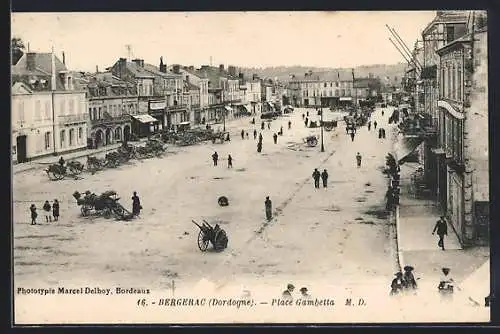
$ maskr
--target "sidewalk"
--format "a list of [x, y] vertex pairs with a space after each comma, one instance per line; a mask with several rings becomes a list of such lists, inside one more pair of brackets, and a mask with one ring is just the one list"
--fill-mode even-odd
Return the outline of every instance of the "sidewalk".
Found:
[[[448, 223], [448, 236], [444, 239], [445, 251], [441, 250], [437, 245], [439, 237], [432, 234], [433, 228], [441, 213], [433, 200], [418, 199], [409, 191], [410, 177], [417, 164], [406, 163], [401, 166], [401, 186], [400, 205], [396, 212], [397, 235], [399, 259], [402, 269], [406, 264], [415, 267], [415, 277], [420, 278], [419, 285], [425, 285], [432, 289], [436, 286], [442, 273], [440, 268], [447, 267], [451, 269], [450, 274], [458, 284], [468, 279], [482, 266], [489, 260], [489, 247], [475, 247], [463, 250], [451, 225]], [[464, 291], [464, 294], [474, 294], [473, 291]], [[489, 285], [489, 280], [483, 283]]]
[[[23, 172], [40, 168], [44, 168], [51, 164], [57, 164], [62, 155], [66, 161], [77, 159], [91, 155], [94, 156], [115, 150], [123, 144], [118, 143], [116, 144], [112, 144], [95, 149], [86, 149], [79, 151], [69, 153], [65, 154], [59, 154], [56, 156], [48, 156], [30, 161], [25, 163], [13, 164], [12, 167], [12, 173], [15, 174]], [[147, 139], [142, 139], [138, 142], [141, 143]]]

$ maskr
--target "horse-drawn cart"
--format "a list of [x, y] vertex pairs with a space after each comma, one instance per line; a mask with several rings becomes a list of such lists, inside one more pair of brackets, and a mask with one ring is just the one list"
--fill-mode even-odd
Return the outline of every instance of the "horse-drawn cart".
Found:
[[306, 143], [308, 147], [313, 147], [317, 146], [318, 142], [318, 140], [316, 136], [315, 135], [311, 135], [305, 138], [304, 139], [304, 143]]
[[123, 220], [130, 220], [134, 215], [118, 203], [119, 198], [114, 190], [103, 192], [99, 196], [87, 190], [84, 194], [83, 198], [81, 193], [77, 191], [73, 192], [73, 197], [77, 200], [77, 204], [81, 207], [81, 212], [84, 217], [91, 215], [92, 213], [100, 215], [106, 218], [110, 218], [113, 214], [117, 218]]
[[84, 168], [84, 165], [78, 161], [68, 161], [66, 166], [59, 164], [52, 164], [45, 170], [50, 180], [62, 180], [66, 176], [71, 176], [76, 178], [77, 175], [81, 174]]
[[229, 139], [226, 138], [229, 138], [229, 132], [225, 131], [227, 132], [217, 132], [213, 133], [211, 139], [213, 144], [215, 144], [217, 141], [222, 144], [223, 143]]
[[200, 225], [193, 220], [192, 221], [195, 225], [199, 227], [200, 231], [197, 240], [199, 249], [204, 253], [208, 248], [211, 242], [215, 251], [221, 251], [227, 248], [228, 240], [227, 234], [224, 230], [220, 228], [218, 224], [213, 227], [207, 222], [204, 219], [202, 225]]

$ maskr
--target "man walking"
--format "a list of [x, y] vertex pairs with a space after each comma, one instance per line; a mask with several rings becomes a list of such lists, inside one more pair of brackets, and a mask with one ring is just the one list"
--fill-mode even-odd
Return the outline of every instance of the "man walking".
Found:
[[324, 170], [321, 174], [322, 181], [323, 183], [323, 187], [326, 188], [327, 188], [328, 173], [326, 169], [324, 169]]
[[288, 129], [291, 129], [291, 122], [289, 119], [288, 124]]
[[359, 152], [358, 151], [356, 155], [357, 167], [359, 168], [361, 165], [362, 158]]
[[134, 191], [133, 194], [132, 198], [131, 198], [133, 202], [132, 205], [132, 211], [133, 215], [138, 216], [140, 213], [140, 211], [142, 208], [140, 201], [140, 199], [137, 195], [137, 192]]
[[233, 159], [232, 158], [230, 154], [228, 156], [228, 168], [232, 168], [233, 167], [232, 162]]
[[30, 208], [31, 218], [31, 225], [36, 225], [36, 219], [38, 215], [37, 213], [35, 204], [31, 204]]
[[241, 130], [241, 139], [243, 140], [245, 135], [245, 131], [243, 130]]
[[278, 136], [275, 132], [273, 135], [274, 144], [277, 144], [277, 140]]
[[263, 138], [262, 133], [259, 133], [259, 142], [263, 143], [262, 142]]
[[351, 131], [350, 133], [351, 141], [354, 141], [355, 134], [354, 131]]
[[272, 218], [272, 203], [268, 196], [266, 196], [265, 205], [266, 218], [269, 222]]
[[59, 203], [57, 199], [54, 199], [52, 206], [54, 221], [58, 221], [59, 215]]
[[374, 127], [375, 131], [377, 128], [377, 121], [374, 121], [374, 125], [373, 123]]
[[253, 133], [254, 141], [257, 137], [257, 133], [256, 129], [254, 129]]
[[437, 221], [432, 233], [432, 235], [434, 235], [436, 231], [439, 237], [438, 246], [442, 248], [442, 250], [445, 250], [444, 243], [444, 236], [447, 235], [447, 223], [444, 216], [441, 216], [439, 220]]
[[216, 150], [212, 156], [214, 166], [217, 166], [218, 156], [217, 152], [216, 153]]
[[368, 131], [370, 131], [371, 127], [371, 121], [369, 121], [367, 127], [368, 127]]
[[268, 129], [270, 129], [270, 122], [268, 122], [267, 125]]
[[319, 188], [319, 180], [321, 175], [317, 168], [315, 168], [313, 173], [312, 176], [314, 180], [314, 186], [315, 188]]
[[45, 212], [45, 217], [47, 222], [52, 222], [51, 207], [51, 206], [48, 200], [44, 202], [43, 209]]

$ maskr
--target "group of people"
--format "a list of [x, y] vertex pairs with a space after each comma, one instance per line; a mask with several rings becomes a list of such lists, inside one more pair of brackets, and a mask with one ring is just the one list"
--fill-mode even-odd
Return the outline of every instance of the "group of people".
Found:
[[[216, 151], [212, 154], [213, 166], [217, 166], [218, 164], [219, 156], [217, 152]], [[231, 155], [232, 154], [228, 154], [228, 159], [227, 157], [228, 164], [228, 168], [232, 168], [233, 166], [232, 162], [233, 160], [233, 159]]]
[[404, 269], [404, 273], [398, 271], [395, 275], [396, 277], [392, 280], [391, 284], [391, 288], [390, 295], [396, 295], [401, 293], [405, 291], [413, 290], [417, 289], [417, 285], [416, 280], [413, 274], [414, 267], [410, 266], [406, 266], [402, 269]]
[[[52, 206], [48, 200], [44, 202], [43, 209], [46, 220], [46, 222], [58, 221], [60, 214], [60, 208], [59, 203], [57, 199], [54, 199]], [[31, 225], [36, 225], [37, 223], [37, 219], [38, 215], [36, 206], [35, 204], [31, 204], [30, 209], [31, 221]]]
[[[287, 286], [286, 291], [285, 289], [282, 293], [282, 298], [286, 300], [293, 300], [293, 293], [295, 290], [295, 288], [293, 284], [289, 283]], [[308, 290], [306, 287], [302, 287], [299, 291], [300, 291], [301, 295], [300, 297], [303, 299], [309, 299], [312, 297], [308, 294]]]
[[323, 187], [323, 188], [327, 188], [328, 176], [329, 176], [327, 171], [325, 168], [324, 171], [320, 173], [318, 169], [316, 168], [315, 168], [312, 174], [312, 175], [314, 182], [314, 187], [316, 188], [320, 188], [320, 178], [322, 179]]

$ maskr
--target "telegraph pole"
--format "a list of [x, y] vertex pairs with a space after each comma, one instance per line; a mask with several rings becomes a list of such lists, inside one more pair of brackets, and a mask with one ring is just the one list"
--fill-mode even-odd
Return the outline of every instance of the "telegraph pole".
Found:
[[324, 129], [323, 131], [324, 126], [323, 117], [323, 111], [321, 107], [321, 152], [325, 152], [324, 145], [324, 138], [323, 133]]

